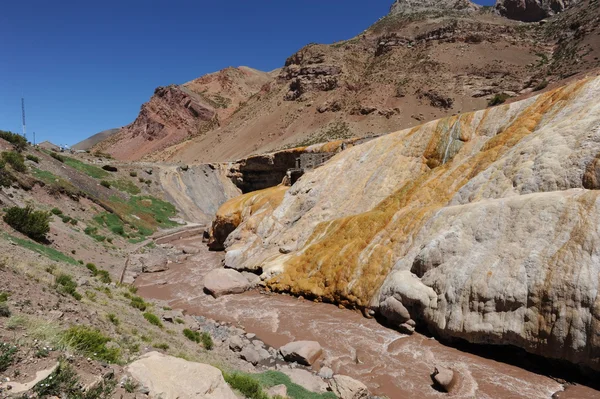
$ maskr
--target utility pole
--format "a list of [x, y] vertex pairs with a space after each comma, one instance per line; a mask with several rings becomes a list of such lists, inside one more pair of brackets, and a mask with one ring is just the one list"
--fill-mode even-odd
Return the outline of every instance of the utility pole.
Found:
[[33, 133], [33, 145], [35, 146], [36, 145], [35, 130]]
[[25, 105], [24, 98], [21, 99], [22, 111], [22, 129], [23, 137], [26, 138], [26, 129], [25, 110]]

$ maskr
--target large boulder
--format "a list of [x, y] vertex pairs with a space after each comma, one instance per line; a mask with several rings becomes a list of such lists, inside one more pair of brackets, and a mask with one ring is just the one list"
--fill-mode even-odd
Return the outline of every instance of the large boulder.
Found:
[[342, 375], [334, 375], [332, 379], [329, 382], [330, 389], [332, 390], [339, 399], [365, 399], [369, 397], [369, 392], [366, 386], [362, 383], [348, 376]]
[[455, 374], [453, 370], [439, 366], [436, 366], [433, 373], [431, 375], [432, 380], [435, 386], [440, 390], [450, 393], [456, 384], [457, 379]]
[[192, 362], [155, 352], [149, 352], [126, 367], [126, 371], [134, 379], [149, 390], [149, 397], [167, 399], [238, 399], [225, 381], [220, 370], [210, 365]]
[[291, 362], [297, 362], [304, 365], [310, 366], [322, 355], [322, 349], [320, 344], [315, 341], [293, 341], [281, 347], [280, 351], [285, 360]]
[[246, 278], [238, 271], [231, 269], [215, 269], [207, 274], [204, 279], [204, 284], [205, 290], [215, 298], [224, 295], [244, 293], [250, 286], [250, 284]]
[[578, 0], [497, 0], [495, 7], [500, 14], [508, 18], [528, 22], [536, 22], [560, 12], [561, 12], [572, 4], [578, 2]]

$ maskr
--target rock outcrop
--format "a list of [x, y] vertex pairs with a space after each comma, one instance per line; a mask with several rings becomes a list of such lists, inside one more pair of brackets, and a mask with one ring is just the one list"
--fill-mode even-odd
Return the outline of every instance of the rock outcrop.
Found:
[[280, 351], [285, 360], [292, 362], [297, 362], [304, 365], [310, 366], [322, 355], [322, 349], [319, 343], [315, 341], [293, 341], [281, 347]]
[[137, 360], [126, 367], [126, 371], [138, 382], [148, 389], [150, 397], [156, 398], [171, 399], [197, 398], [202, 399], [236, 399], [236, 396], [226, 383], [220, 370], [210, 365], [192, 362], [155, 352], [150, 352], [143, 355]]
[[564, 11], [569, 6], [578, 2], [578, 0], [497, 0], [495, 7], [500, 14], [508, 18], [528, 22], [536, 22], [560, 12]]
[[408, 317], [444, 337], [461, 338], [474, 343], [510, 344], [544, 356], [561, 359], [600, 370], [600, 343], [593, 332], [600, 327], [598, 286], [600, 235], [597, 229], [600, 219], [598, 191], [586, 189], [590, 168], [600, 152], [600, 102], [600, 78], [589, 78], [526, 100], [431, 122], [418, 127], [383, 136], [339, 153], [323, 166], [306, 175], [289, 189], [279, 206], [250, 211], [226, 241], [227, 260], [240, 269], [261, 270], [270, 288], [340, 303], [346, 306], [378, 310], [393, 323], [403, 323]]
[[469, 0], [395, 0], [390, 9], [390, 15], [399, 14], [406, 14], [425, 11], [428, 10], [441, 10], [464, 11], [468, 12], [472, 11], [476, 11], [481, 7]]
[[369, 392], [366, 386], [362, 383], [348, 376], [342, 375], [336, 375], [330, 380], [329, 384], [331, 389], [339, 399], [367, 399], [369, 396]]

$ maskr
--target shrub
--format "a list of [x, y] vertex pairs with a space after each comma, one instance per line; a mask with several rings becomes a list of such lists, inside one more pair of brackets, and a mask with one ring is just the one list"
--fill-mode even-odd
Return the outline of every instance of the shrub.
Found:
[[27, 154], [26, 157], [26, 159], [32, 161], [36, 163], [39, 163], [39, 157], [29, 154]]
[[87, 262], [86, 267], [92, 274], [92, 276], [96, 276], [98, 274], [98, 270], [94, 263], [88, 263]]
[[129, 175], [131, 176], [129, 177], [137, 177], [137, 172], [133, 171], [130, 171]]
[[77, 283], [73, 280], [71, 276], [63, 273], [57, 277], [56, 282], [56, 287], [59, 292], [70, 295], [77, 300], [81, 300], [82, 296], [76, 291]]
[[15, 355], [17, 351], [17, 347], [4, 342], [0, 344], [0, 372], [3, 372], [13, 363]]
[[103, 180], [99, 183], [103, 186], [107, 188], [110, 188], [111, 187], [111, 183], [109, 181]]
[[16, 180], [12, 173], [4, 167], [6, 163], [5, 163], [0, 157], [0, 187], [8, 187]]
[[8, 300], [9, 294], [5, 292], [1, 292], [3, 293], [0, 293], [0, 303], [2, 302], [6, 302]]
[[183, 319], [179, 318], [175, 318], [175, 322], [178, 324], [185, 324], [185, 321]]
[[90, 357], [97, 360], [102, 360], [111, 363], [115, 363], [119, 361], [120, 357], [120, 350], [117, 348], [108, 348], [106, 345], [111, 339], [102, 334], [99, 330], [92, 329], [86, 326], [73, 326], [65, 332], [64, 336], [70, 347], [86, 356]]
[[55, 152], [50, 152], [50, 156], [55, 159], [62, 163], [66, 162], [65, 161], [65, 157], [64, 157], [59, 154]]
[[11, 315], [11, 313], [7, 303], [5, 302], [0, 302], [0, 317], [10, 317]]
[[201, 339], [201, 336], [199, 332], [191, 330], [187, 328], [183, 330], [183, 335], [190, 340], [197, 343], [200, 343]]
[[141, 311], [145, 311], [147, 309], [148, 305], [141, 297], [137, 296], [130, 296], [131, 301], [130, 304], [133, 307]]
[[508, 94], [502, 93], [497, 93], [493, 98], [488, 101], [488, 106], [493, 106], [501, 104], [505, 102], [510, 97]]
[[246, 397], [250, 399], [269, 399], [268, 395], [263, 392], [261, 384], [256, 380], [250, 376], [245, 374], [237, 373], [224, 373], [224, 377], [226, 382], [233, 388], [240, 392]]
[[105, 284], [110, 284], [111, 282], [111, 278], [109, 272], [105, 270], [98, 270], [97, 274], [99, 278], [100, 282], [101, 282]]
[[152, 313], [148, 312], [147, 312], [143, 314], [143, 317], [151, 324], [156, 326], [160, 328], [163, 328], [163, 326], [159, 318], [159, 317]]
[[27, 172], [27, 167], [24, 162], [24, 157], [18, 152], [11, 151], [9, 152], [2, 152], [2, 160], [6, 163], [10, 165], [15, 171], [20, 172]]
[[53, 208], [50, 212], [55, 215], [61, 215], [63, 214], [62, 210], [59, 210], [61, 209], [54, 207], [56, 208]]
[[116, 315], [112, 313], [109, 313], [107, 316], [108, 320], [113, 324], [116, 326], [118, 326], [120, 323], [120, 321]]
[[159, 344], [155, 344], [153, 345], [155, 348], [165, 350], [165, 351], [169, 349], [169, 345], [165, 343], [161, 343]]
[[22, 151], [26, 148], [28, 143], [26, 139], [24, 137], [19, 134], [10, 132], [11, 131], [4, 131], [0, 130], [0, 138], [1, 138], [11, 143], [17, 151], [21, 152]]
[[206, 350], [212, 350], [214, 346], [214, 344], [212, 338], [210, 334], [206, 332], [203, 332], [201, 335], [201, 340], [203, 345]]
[[50, 231], [49, 224], [50, 217], [49, 213], [42, 211], [36, 211], [29, 205], [24, 208], [16, 207], [9, 208], [4, 217], [4, 221], [16, 230], [26, 235], [32, 239], [38, 241], [42, 241], [46, 239], [46, 234]]

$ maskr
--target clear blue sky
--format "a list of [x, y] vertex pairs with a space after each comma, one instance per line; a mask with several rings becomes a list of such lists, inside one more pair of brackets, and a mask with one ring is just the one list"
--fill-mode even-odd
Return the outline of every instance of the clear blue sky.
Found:
[[[280, 67], [288, 56], [310, 42], [328, 43], [353, 37], [387, 13], [392, 0], [254, 0], [201, 1], [195, 0], [106, 0], [102, 1], [70, 0], [35, 0], [13, 1], [2, 1], [0, 17], [0, 129], [21, 132], [21, 97], [25, 97], [28, 135], [35, 130], [38, 142], [48, 139], [58, 144], [73, 144], [99, 131], [128, 124], [134, 120], [142, 103], [147, 101], [157, 86], [182, 83], [229, 66], [244, 65], [263, 70], [270, 70]], [[490, 5], [494, 0], [481, 0], [477, 3]]]

